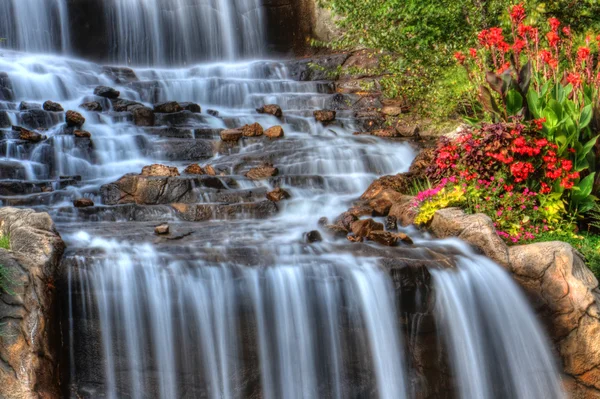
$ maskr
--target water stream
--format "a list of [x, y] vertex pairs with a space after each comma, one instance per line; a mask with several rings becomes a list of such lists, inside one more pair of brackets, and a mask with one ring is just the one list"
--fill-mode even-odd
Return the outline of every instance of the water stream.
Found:
[[[316, 228], [319, 217], [334, 218], [347, 209], [378, 176], [406, 171], [417, 151], [410, 143], [351, 134], [360, 128], [351, 108], [342, 104], [328, 82], [300, 82], [287, 62], [275, 60], [230, 61], [248, 55], [262, 55], [261, 6], [253, 0], [204, 0], [190, 10], [185, 0], [113, 0], [105, 2], [116, 63], [149, 65], [186, 64], [194, 52], [203, 52], [213, 63], [167, 68], [151, 66], [125, 71], [130, 78], [114, 79], [119, 70], [58, 54], [34, 55], [30, 52], [68, 52], [68, 32], [62, 23], [65, 10], [63, 1], [42, 1], [38, 24], [26, 24], [21, 7], [33, 0], [0, 3], [0, 16], [16, 16], [0, 25], [8, 32], [18, 32], [12, 46], [25, 52], [1, 50], [0, 69], [11, 83], [1, 105], [12, 124], [41, 129], [48, 139], [36, 144], [21, 141], [9, 127], [0, 130], [0, 199], [4, 205], [35, 207], [52, 214], [66, 242], [64, 312], [68, 398], [382, 398], [561, 398], [560, 379], [550, 346], [530, 306], [506, 271], [454, 241], [435, 241], [409, 227], [416, 245], [384, 250], [373, 244], [355, 244], [323, 234], [323, 241], [308, 245], [302, 235]], [[101, 187], [154, 162], [183, 168], [191, 163], [210, 164], [220, 172], [218, 190], [195, 179], [191, 205], [213, 206], [213, 216], [204, 222], [185, 220], [169, 203], [105, 205]], [[115, 112], [112, 102], [92, 94], [98, 84], [115, 87], [123, 98], [149, 106], [164, 101], [194, 102], [202, 106], [202, 113], [157, 114], [155, 127], [135, 126], [129, 112]], [[284, 140], [249, 139], [231, 147], [220, 143], [218, 130], [257, 122], [266, 127], [283, 125]], [[51, 100], [82, 113], [92, 140], [76, 138], [64, 126], [64, 113], [17, 109], [21, 101], [40, 103]], [[279, 168], [279, 175], [259, 182], [245, 178], [245, 171], [267, 160]], [[326, 127], [313, 119], [312, 110], [339, 107], [337, 122]], [[273, 206], [263, 195], [276, 186], [289, 190], [292, 198]], [[175, 239], [158, 239], [152, 232], [160, 221], [170, 221]], [[284, 111], [283, 119], [256, 113], [257, 106], [278, 103]], [[455, 260], [455, 269], [433, 266], [432, 251]], [[71, 202], [83, 196], [94, 200], [96, 207], [77, 210]], [[408, 279], [424, 285], [415, 291], [404, 291], [404, 276], [421, 275]], [[78, 106], [93, 100], [102, 105], [104, 112], [86, 111]], [[34, 27], [56, 34], [42, 36]], [[431, 377], [429, 366], [441, 368]]]

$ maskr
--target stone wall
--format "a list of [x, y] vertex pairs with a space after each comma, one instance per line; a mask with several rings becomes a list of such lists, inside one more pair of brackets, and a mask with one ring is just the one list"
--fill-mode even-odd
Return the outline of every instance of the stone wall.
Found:
[[0, 235], [10, 237], [10, 250], [0, 249], [0, 264], [9, 272], [9, 292], [0, 292], [0, 398], [5, 399], [50, 399], [59, 398], [58, 350], [60, 346], [60, 341], [54, 281], [60, 259], [64, 250], [64, 244], [56, 230], [53, 221], [47, 213], [37, 213], [31, 210], [4, 207], [0, 209]]

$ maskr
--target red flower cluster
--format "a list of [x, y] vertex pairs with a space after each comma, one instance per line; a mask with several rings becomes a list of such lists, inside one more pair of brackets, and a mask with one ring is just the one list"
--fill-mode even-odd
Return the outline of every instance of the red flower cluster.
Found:
[[589, 56], [590, 56], [590, 49], [587, 47], [580, 47], [577, 52], [577, 61], [580, 63], [586, 62], [587, 61]]
[[488, 48], [496, 48], [503, 52], [509, 51], [511, 46], [506, 43], [504, 39], [503, 32], [502, 28], [493, 27], [487, 30], [484, 30], [479, 33], [478, 38], [481, 45]]
[[567, 83], [572, 84], [574, 88], [579, 88], [582, 84], [582, 78], [580, 74], [578, 73], [569, 73], [566, 78]]
[[526, 13], [525, 8], [523, 4], [518, 4], [514, 6], [513, 6], [510, 13], [511, 20], [517, 25], [521, 23], [525, 18], [526, 17]]
[[511, 175], [515, 178], [515, 182], [520, 183], [526, 180], [535, 170], [532, 164], [528, 162], [519, 162], [521, 161], [513, 163], [510, 167]]
[[466, 60], [466, 56], [461, 52], [455, 52], [454, 55], [454, 57], [459, 64], [463, 65]]

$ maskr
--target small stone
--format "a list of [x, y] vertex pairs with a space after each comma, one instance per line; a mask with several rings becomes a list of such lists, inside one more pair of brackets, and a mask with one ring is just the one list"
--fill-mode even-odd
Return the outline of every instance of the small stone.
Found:
[[43, 108], [45, 111], [54, 112], [64, 112], [64, 110], [62, 106], [58, 103], [48, 100], [43, 104]]
[[397, 116], [403, 113], [402, 107], [398, 106], [385, 106], [382, 108], [382, 112], [384, 115], [391, 116]]
[[387, 246], [394, 246], [398, 244], [398, 237], [392, 233], [380, 230], [381, 231], [371, 231], [368, 235], [368, 239], [377, 243]]
[[242, 129], [241, 127], [243, 136], [248, 137], [255, 137], [262, 136], [264, 133], [263, 127], [258, 123], [254, 123], [252, 124], [243, 126]]
[[398, 240], [410, 245], [414, 244], [413, 243], [413, 240], [407, 235], [403, 233], [396, 233], [394, 234], [398, 239]]
[[229, 130], [224, 130], [220, 132], [220, 137], [222, 141], [229, 142], [236, 142], [240, 140], [242, 138], [243, 134], [241, 130], [239, 129], [227, 129]]
[[87, 198], [80, 198], [73, 201], [73, 203], [74, 207], [79, 208], [93, 207], [94, 206], [94, 202], [91, 199]]
[[269, 104], [257, 109], [257, 112], [263, 114], [269, 114], [279, 118], [280, 116], [281, 118], [283, 114], [281, 109], [279, 105], [273, 104]]
[[353, 242], [363, 242], [363, 237], [360, 237], [352, 235], [348, 235], [347, 237], [348, 241]]
[[266, 136], [271, 139], [281, 138], [284, 137], [284, 131], [282, 127], [280, 126], [273, 126], [266, 130], [265, 133]]
[[137, 106], [131, 110], [135, 126], [146, 126], [144, 127], [154, 126], [155, 122], [155, 118], [154, 111], [147, 107], [141, 106]]
[[282, 200], [291, 198], [291, 196], [287, 191], [279, 187], [274, 190], [266, 194], [267, 199], [273, 202], [278, 202]]
[[344, 238], [348, 235], [348, 231], [342, 227], [338, 225], [334, 225], [328, 224], [324, 226], [323, 225], [325, 232], [334, 237], [340, 238]]
[[87, 131], [83, 130], [75, 130], [73, 133], [75, 137], [82, 138], [91, 138], [91, 133]]
[[216, 176], [217, 174], [216, 170], [210, 165], [206, 165], [204, 168], [205, 173], [210, 176]]
[[372, 131], [370, 134], [377, 137], [384, 138], [392, 138], [399, 137], [399, 133], [394, 129], [389, 128], [385, 129], [380, 129]]
[[46, 139], [46, 136], [43, 135], [39, 133], [22, 128], [19, 128], [19, 139], [35, 143], [37, 143], [41, 141]]
[[385, 226], [386, 230], [390, 231], [391, 230], [396, 230], [397, 228], [397, 218], [394, 216], [390, 216], [392, 215], [388, 216], [387, 217], [385, 221]]
[[168, 224], [165, 223], [155, 227], [155, 234], [158, 235], [165, 235], [169, 234], [169, 232], [170, 228]]
[[182, 102], [184, 103], [180, 103], [180, 105], [183, 109], [184, 110], [189, 111], [193, 113], [201, 113], [201, 106], [198, 104], [190, 102]]
[[219, 116], [219, 112], [215, 110], [209, 109], [208, 108], [207, 112], [210, 116], [217, 117]]
[[193, 175], [203, 175], [206, 173], [205, 172], [201, 166], [197, 164], [191, 164], [193, 165], [189, 165], [184, 171], [184, 174]]
[[36, 103], [26, 102], [24, 101], [20, 103], [18, 109], [20, 111], [32, 110], [41, 109], [42, 107], [40, 104]]
[[152, 176], [171, 177], [180, 176], [177, 167], [170, 167], [165, 165], [159, 164], [154, 164], [143, 167], [141, 175], [144, 176]]
[[115, 99], [119, 97], [121, 93], [113, 88], [105, 86], [97, 86], [94, 91], [94, 95], [110, 99]]
[[85, 118], [79, 113], [75, 111], [69, 110], [66, 114], [65, 119], [67, 126], [72, 127], [81, 127], [85, 122]]
[[254, 180], [261, 180], [269, 178], [275, 176], [277, 176], [279, 172], [278, 169], [269, 164], [253, 168], [248, 171], [245, 176], [249, 179]]
[[382, 223], [375, 222], [373, 219], [367, 219], [363, 220], [354, 221], [351, 226], [351, 230], [356, 236], [363, 237], [367, 237], [372, 231], [383, 230], [385, 229]]
[[349, 212], [345, 212], [338, 216], [334, 222], [335, 225], [338, 225], [342, 227], [348, 231], [351, 231], [351, 224], [358, 220], [358, 217]]
[[314, 230], [307, 233], [305, 233], [304, 237], [306, 242], [309, 243], [321, 242], [322, 241], [322, 237], [319, 231]]
[[154, 112], [159, 113], [175, 113], [180, 112], [184, 110], [182, 106], [179, 103], [171, 101], [173, 102], [166, 102], [154, 105]]
[[320, 226], [325, 226], [329, 224], [329, 221], [327, 217], [321, 217], [320, 219], [319, 217], [318, 224]]
[[101, 112], [104, 110], [103, 109], [100, 103], [95, 101], [91, 102], [87, 102], [82, 104], [81, 103], [79, 107], [84, 109], [88, 111], [95, 112]]
[[332, 110], [318, 110], [313, 113], [316, 120], [323, 123], [328, 123], [333, 122], [336, 118], [336, 111]]

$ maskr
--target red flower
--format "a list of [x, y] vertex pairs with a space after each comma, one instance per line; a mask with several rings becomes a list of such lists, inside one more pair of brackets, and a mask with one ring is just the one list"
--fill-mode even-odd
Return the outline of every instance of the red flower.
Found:
[[525, 19], [526, 15], [526, 13], [525, 8], [523, 4], [518, 4], [514, 6], [513, 6], [511, 11], [510, 14], [511, 19], [515, 24], [519, 24], [520, 23]]
[[542, 182], [541, 185], [542, 188], [541, 188], [540, 192], [543, 194], [547, 194], [551, 192], [551, 189], [546, 183]]
[[513, 45], [513, 49], [516, 53], [520, 53], [526, 45], [526, 41], [522, 39], [516, 38], [514, 43]]
[[466, 59], [466, 56], [461, 52], [456, 52], [454, 55], [454, 57], [457, 61], [459, 64], [463, 65]]
[[469, 52], [472, 58], [476, 58], [477, 56], [477, 49], [473, 48], [471, 48], [470, 47]]
[[555, 31], [551, 31], [547, 33], [546, 37], [550, 46], [555, 46], [559, 44], [560, 38], [556, 32]]
[[557, 32], [559, 27], [560, 27], [560, 21], [556, 18], [550, 18], [548, 21], [549, 25], [550, 24], [552, 31], [556, 33]]
[[550, 51], [546, 50], [541, 50], [539, 54], [542, 61], [549, 65], [551, 68], [555, 69], [558, 65], [558, 60], [552, 57], [552, 53]]
[[587, 47], [580, 47], [577, 52], [577, 59], [579, 63], [583, 63], [583, 62], [587, 61], [588, 58], [590, 54], [590, 49]]
[[[543, 118], [539, 119], [533, 120], [534, 125], [535, 123], [536, 130], [538, 130], [539, 131], [543, 129], [543, 123], [547, 122], [546, 121], [546, 118]], [[547, 145], [547, 142], [546, 143]]]
[[516, 162], [510, 166], [510, 170], [515, 179], [517, 183], [521, 182], [527, 179], [530, 174], [534, 172], [534, 168], [532, 164], [527, 162], [522, 162], [518, 161], [520, 162]]
[[566, 78], [567, 82], [573, 85], [574, 88], [578, 88], [582, 83], [582, 79], [579, 73], [569, 73]]
[[504, 64], [500, 66], [500, 67], [497, 71], [498, 74], [502, 74], [508, 70], [509, 70], [511, 66], [510, 62], [505, 62]]
[[524, 38], [532, 33], [533, 28], [530, 26], [522, 24], [520, 24], [517, 29], [519, 35]]
[[569, 26], [564, 26], [566, 27], [563, 27], [562, 31], [565, 36], [570, 37], [571, 35], [571, 30]]
[[568, 172], [572, 170], [573, 165], [572, 161], [568, 160], [561, 160], [561, 165], [562, 169], [566, 172]]

